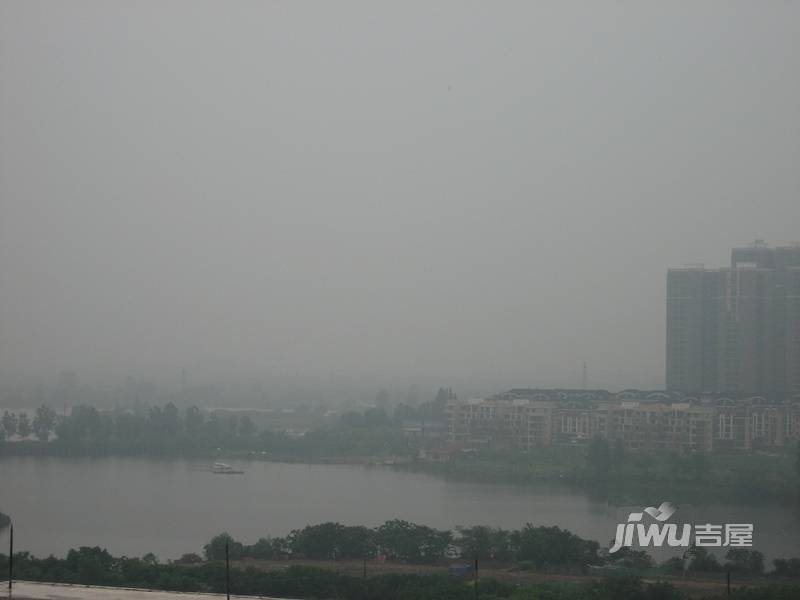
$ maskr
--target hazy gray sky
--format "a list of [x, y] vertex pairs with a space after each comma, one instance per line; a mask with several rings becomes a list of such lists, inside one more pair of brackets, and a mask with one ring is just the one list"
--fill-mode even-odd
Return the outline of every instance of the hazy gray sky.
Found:
[[665, 269], [687, 262], [727, 263], [729, 248], [761, 237], [774, 244], [800, 239], [800, 2], [160, 2], [48, 2], [2, 0], [0, 9], [0, 376], [13, 379], [72, 369], [87, 377], [145, 376], [165, 380], [185, 365], [200, 379], [286, 374], [496, 385], [579, 385], [582, 360], [589, 362], [590, 384], [615, 387], [663, 385]]

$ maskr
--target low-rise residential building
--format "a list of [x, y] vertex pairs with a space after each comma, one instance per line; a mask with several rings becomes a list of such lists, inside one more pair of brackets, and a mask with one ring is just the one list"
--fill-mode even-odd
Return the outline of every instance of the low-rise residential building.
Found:
[[453, 400], [448, 405], [449, 441], [456, 443], [481, 443], [490, 441], [524, 449], [528, 449], [537, 446], [549, 445], [552, 441], [552, 414], [554, 403], [521, 399], [492, 398], [488, 399], [472, 399], [464, 401]]
[[761, 397], [741, 398], [704, 398], [684, 397], [677, 393], [628, 390], [615, 394], [602, 390], [513, 390], [486, 399], [452, 400], [447, 404], [449, 443], [466, 446], [490, 443], [523, 449], [560, 444], [581, 444], [598, 437], [612, 441], [620, 441], [627, 450], [666, 451], [684, 454], [720, 450], [748, 450], [756, 448], [780, 447], [800, 440], [800, 403], [771, 401]]

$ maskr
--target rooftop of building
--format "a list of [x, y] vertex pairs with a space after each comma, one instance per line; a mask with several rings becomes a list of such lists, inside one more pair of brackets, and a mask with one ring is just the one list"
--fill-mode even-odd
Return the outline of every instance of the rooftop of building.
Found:
[[471, 398], [464, 400], [455, 400], [454, 404], [479, 405], [488, 402], [517, 404], [535, 402], [553, 402], [559, 404], [589, 405], [598, 403], [634, 401], [644, 404], [688, 405], [699, 404], [739, 405], [750, 404], [792, 404], [800, 402], [800, 395], [790, 396], [783, 394], [768, 394], [758, 395], [750, 393], [711, 392], [694, 394], [675, 391], [626, 389], [618, 392], [600, 389], [528, 388], [516, 388], [485, 398]]

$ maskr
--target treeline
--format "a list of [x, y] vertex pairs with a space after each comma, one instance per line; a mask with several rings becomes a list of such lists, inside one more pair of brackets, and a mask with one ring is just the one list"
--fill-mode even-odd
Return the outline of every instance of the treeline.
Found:
[[447, 463], [412, 464], [407, 467], [441, 474], [455, 479], [518, 483], [549, 481], [568, 482], [580, 486], [597, 500], [623, 504], [636, 504], [648, 502], [653, 482], [662, 482], [687, 502], [706, 501], [709, 497], [732, 498], [758, 503], [771, 499], [796, 503], [800, 498], [800, 441], [795, 447], [769, 453], [743, 452], [700, 454], [655, 453], [627, 451], [621, 442], [596, 439], [585, 445], [548, 446], [525, 451], [488, 445], [467, 453], [455, 453]]
[[52, 408], [43, 405], [37, 409], [32, 421], [26, 412], [14, 413], [6, 410], [0, 418], [0, 441], [18, 435], [23, 438], [27, 438], [33, 435], [38, 439], [42, 441], [47, 441], [54, 429], [58, 421], [56, 413]]
[[264, 447], [263, 440], [258, 437], [259, 431], [252, 419], [246, 415], [221, 415], [215, 412], [207, 413], [194, 406], [181, 411], [171, 402], [163, 406], [153, 406], [141, 413], [100, 411], [91, 406], [75, 406], [67, 416], [59, 416], [47, 406], [38, 408], [32, 425], [27, 427], [27, 415], [6, 412], [1, 420], [7, 438], [15, 434], [26, 439], [32, 433], [42, 442], [50, 441], [48, 449], [65, 452], [112, 453], [182, 453], [209, 452], [221, 447], [248, 450]]
[[[74, 406], [69, 415], [59, 417], [50, 409], [44, 406], [39, 408], [33, 422], [36, 437], [43, 442], [50, 440], [49, 447], [58, 451], [117, 452], [138, 452], [159, 453], [175, 451], [209, 450], [223, 444], [244, 447], [257, 438], [258, 430], [249, 416], [234, 416], [224, 417], [214, 413], [207, 414], [194, 406], [180, 412], [172, 402], [162, 406], [152, 406], [144, 414], [129, 412], [102, 412], [91, 406]], [[22, 437], [27, 437], [19, 426], [22, 416], [11, 415], [7, 420], [4, 414], [3, 421], [12, 424], [16, 420], [16, 433]], [[43, 415], [39, 429], [35, 427], [39, 414]], [[52, 432], [56, 436], [50, 441]]]
[[234, 540], [226, 533], [216, 536], [203, 549], [208, 560], [224, 559], [226, 543], [232, 558], [268, 559], [282, 557], [295, 557], [324, 560], [373, 558], [379, 555], [389, 560], [419, 564], [429, 564], [460, 556], [468, 559], [495, 560], [499, 562], [527, 562], [536, 567], [556, 567], [579, 570], [589, 565], [603, 563], [598, 554], [599, 546], [597, 542], [583, 539], [562, 528], [526, 525], [521, 529], [512, 531], [484, 526], [441, 530], [401, 520], [391, 520], [378, 527], [348, 526], [333, 522], [311, 525], [293, 531], [286, 537], [262, 538], [252, 545], [246, 545]]
[[140, 413], [102, 411], [90, 406], [74, 406], [68, 416], [59, 416], [47, 406], [38, 408], [32, 426], [26, 414], [5, 413], [1, 419], [4, 433], [0, 440], [16, 435], [26, 439], [33, 433], [40, 442], [38, 446], [31, 442], [24, 446], [13, 446], [16, 452], [119, 454], [143, 453], [152, 454], [211, 454], [221, 449], [231, 452], [266, 452], [280, 457], [308, 459], [336, 456], [396, 455], [413, 452], [396, 419], [389, 416], [383, 408], [375, 408], [360, 412], [345, 412], [336, 423], [297, 435], [290, 432], [260, 430], [250, 416], [207, 412], [191, 407], [181, 411], [172, 402], [162, 406], [152, 406]]
[[[284, 537], [261, 538], [251, 546], [237, 541], [227, 533], [218, 534], [203, 548], [206, 560], [223, 560], [227, 549], [232, 560], [251, 559], [262, 560], [295, 558], [323, 560], [371, 559], [379, 556], [386, 560], [412, 564], [440, 563], [447, 559], [481, 560], [502, 564], [516, 564], [522, 568], [566, 572], [586, 572], [590, 567], [608, 565], [641, 572], [660, 572], [664, 574], [729, 572], [750, 577], [763, 576], [766, 571], [764, 554], [751, 548], [728, 548], [723, 564], [703, 547], [691, 547], [685, 558], [671, 558], [658, 566], [647, 552], [624, 547], [618, 553], [601, 555], [597, 541], [586, 540], [564, 529], [526, 524], [522, 529], [508, 530], [486, 526], [459, 527], [454, 530], [440, 530], [402, 520], [391, 520], [378, 527], [349, 526], [334, 522], [321, 523], [294, 530]], [[800, 558], [778, 558], [773, 561], [774, 569], [768, 574], [779, 577], [800, 578]], [[183, 562], [198, 562], [203, 559], [196, 555], [184, 555]]]
[[[399, 404], [390, 415], [385, 406], [343, 413], [335, 425], [313, 430], [301, 438], [267, 430], [261, 433], [249, 415], [223, 415], [214, 411], [207, 413], [193, 406], [182, 412], [172, 403], [136, 411], [99, 411], [90, 405], [73, 406], [69, 415], [58, 416], [52, 408], [44, 405], [37, 409], [32, 420], [26, 412], [17, 413], [5, 411], [0, 420], [0, 441], [16, 437], [27, 439], [33, 437], [45, 443], [55, 434], [55, 442], [65, 447], [124, 449], [146, 448], [193, 448], [224, 444], [243, 449], [274, 450], [296, 454], [309, 454], [336, 451], [345, 453], [385, 451], [400, 452], [409, 450], [399, 425], [403, 420], [440, 421], [445, 419], [445, 405], [456, 396], [450, 388], [440, 388], [434, 398], [417, 405]], [[378, 403], [387, 401], [379, 396]]]
[[749, 577], [757, 577], [765, 574], [776, 577], [795, 578], [800, 578], [800, 558], [778, 558], [773, 560], [773, 570], [767, 573], [763, 553], [749, 548], [728, 548], [725, 555], [725, 562], [720, 562], [715, 555], [708, 552], [705, 547], [692, 547], [686, 564], [679, 558], [671, 558], [664, 562], [661, 570], [668, 573], [694, 572], [707, 574], [728, 572]]
[[[69, 415], [59, 416], [48, 406], [39, 406], [32, 420], [26, 412], [17, 413], [5, 411], [0, 419], [0, 441], [17, 436], [24, 439], [34, 436], [41, 441], [48, 441], [54, 433], [63, 444], [103, 445], [112, 442], [132, 444], [144, 444], [156, 441], [183, 441], [202, 438], [214, 444], [239, 438], [252, 441], [258, 437], [259, 431], [252, 419], [247, 415], [221, 415], [216, 412], [205, 413], [196, 407], [189, 408], [182, 412], [171, 402], [161, 406], [150, 406], [144, 413], [131, 411], [98, 411], [95, 407], [82, 405], [73, 407]], [[446, 403], [455, 396], [450, 388], [440, 388], [435, 397], [417, 406], [399, 404], [391, 415], [384, 406], [343, 413], [336, 427], [327, 429], [351, 430], [358, 429], [375, 429], [378, 433], [385, 428], [399, 430], [398, 424], [404, 420], [444, 420]], [[266, 430], [261, 437], [266, 442], [276, 434]]]
[[[621, 440], [608, 441], [602, 438], [595, 438], [588, 445], [586, 455], [586, 466], [591, 472], [604, 479], [612, 475], [627, 475], [631, 473], [651, 470], [656, 466], [653, 455], [646, 453], [637, 453], [633, 455], [627, 452]], [[699, 481], [708, 475], [711, 470], [711, 463], [707, 455], [703, 453], [694, 453], [683, 455], [672, 452], [666, 455], [666, 461], [665, 465], [660, 465], [667, 475], [674, 480], [682, 480]]]
[[613, 483], [626, 486], [633, 482], [669, 481], [670, 485], [694, 488], [703, 488], [717, 492], [724, 490], [725, 495], [758, 501], [768, 498], [787, 500], [795, 502], [800, 499], [800, 441], [793, 446], [767, 454], [755, 452], [749, 453], [740, 452], [734, 453], [716, 452], [707, 454], [698, 452], [683, 454], [671, 452], [660, 455], [656, 453], [627, 452], [619, 441], [610, 442], [596, 438], [587, 446], [585, 466], [576, 470], [576, 479], [584, 482]]
[[[217, 562], [188, 566], [172, 563], [159, 563], [152, 554], [141, 558], [114, 557], [104, 549], [83, 547], [78, 550], [70, 550], [65, 559], [54, 558], [38, 559], [24, 553], [15, 556], [15, 574], [17, 578], [32, 581], [153, 589], [186, 592], [226, 593], [226, 581], [224, 564]], [[297, 598], [323, 598], [347, 600], [457, 600], [472, 598], [472, 591], [460, 581], [441, 575], [422, 576], [416, 575], [382, 575], [366, 578], [360, 578], [338, 574], [326, 569], [293, 566], [284, 570], [267, 572], [253, 568], [231, 568], [231, 592], [238, 595], [271, 596]], [[484, 599], [509, 598], [513, 591], [513, 587], [486, 580]], [[0, 569], [7, 569], [7, 557], [0, 555]]]
[[[475, 592], [471, 582], [443, 575], [401, 574], [385, 574], [366, 577], [356, 577], [318, 568], [295, 566], [279, 571], [264, 571], [252, 567], [241, 568], [235, 565], [230, 570], [230, 592], [242, 595], [302, 598], [325, 598], [339, 600], [473, 600]], [[77, 550], [70, 550], [65, 559], [51, 557], [40, 560], [27, 553], [15, 554], [15, 577], [21, 580], [119, 587], [128, 587], [186, 592], [226, 593], [225, 565], [219, 561], [187, 566], [173, 562], [161, 563], [152, 554], [139, 558], [115, 557], [99, 547], [83, 547]], [[482, 577], [478, 582], [479, 597], [484, 600], [688, 600], [688, 595], [668, 582], [646, 583], [636, 577], [614, 577], [580, 583], [542, 583], [517, 586]], [[724, 597], [736, 600], [794, 600], [800, 596], [800, 587], [772, 585], [734, 589], [730, 597], [723, 594], [704, 596], [708, 600], [720, 600]], [[8, 567], [8, 557], [0, 553], [0, 571], [5, 572]]]

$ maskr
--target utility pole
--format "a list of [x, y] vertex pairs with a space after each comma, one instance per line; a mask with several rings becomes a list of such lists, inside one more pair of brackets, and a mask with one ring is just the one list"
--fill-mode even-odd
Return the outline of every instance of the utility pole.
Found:
[[478, 558], [476, 557], [474, 561], [474, 596], [475, 600], [479, 599], [478, 598]]
[[13, 564], [14, 550], [13, 546], [14, 538], [14, 531], [13, 524], [11, 524], [10, 529], [10, 536], [9, 559], [8, 587], [9, 592], [10, 594], [12, 589], [13, 573]]
[[226, 592], [227, 600], [230, 600], [230, 572], [229, 549], [229, 541], [226, 540], [225, 554], [226, 560]]
[[581, 382], [582, 389], [587, 389], [588, 381], [588, 375], [587, 362], [585, 361], [583, 362]]

